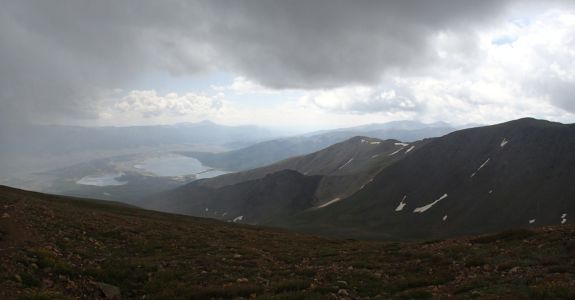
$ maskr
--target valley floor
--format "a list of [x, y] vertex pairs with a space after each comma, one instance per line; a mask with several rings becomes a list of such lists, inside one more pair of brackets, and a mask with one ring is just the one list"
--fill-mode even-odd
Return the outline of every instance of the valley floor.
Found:
[[330, 239], [277, 230], [141, 210], [120, 204], [53, 196], [0, 187], [0, 299], [97, 299], [101, 298], [156, 299], [262, 298], [277, 299], [350, 299], [354, 298], [411, 299], [417, 298], [552, 299], [575, 299], [575, 226], [563, 226], [511, 231], [490, 235], [449, 240], [417, 242], [388, 242]]

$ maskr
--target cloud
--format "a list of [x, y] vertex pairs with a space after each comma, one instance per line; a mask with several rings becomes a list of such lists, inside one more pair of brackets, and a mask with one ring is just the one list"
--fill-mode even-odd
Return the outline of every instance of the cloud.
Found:
[[221, 92], [231, 91], [238, 95], [255, 94], [275, 94], [279, 93], [279, 91], [272, 89], [266, 87], [262, 85], [248, 79], [244, 77], [239, 76], [239, 77], [234, 78], [232, 83], [228, 86], [210, 86], [213, 90]]
[[192, 74], [217, 69], [238, 74], [267, 87], [315, 89], [357, 83], [376, 83], [386, 70], [412, 67], [433, 62], [434, 54], [429, 48], [428, 36], [443, 29], [456, 27], [464, 29], [491, 19], [502, 11], [506, 1], [373, 1], [359, 2], [318, 0], [293, 2], [241, 1], [126, 1], [48, 1], [8, 0], [0, 3], [0, 96], [6, 117], [17, 112], [31, 119], [75, 115], [93, 119], [98, 115], [86, 104], [98, 99], [108, 90], [127, 85], [143, 72], [161, 69], [175, 74]]
[[[555, 16], [509, 30], [489, 39], [490, 47], [513, 47], [523, 49], [527, 56], [519, 56], [536, 66], [530, 69], [495, 60], [500, 53], [483, 45], [482, 32], [507, 18], [518, 4], [531, 5], [519, 0], [434, 0], [361, 1], [331, 0], [299, 1], [195, 1], [171, 0], [159, 2], [150, 0], [54, 1], [7, 0], [0, 2], [0, 121], [56, 121], [73, 117], [80, 119], [98, 119], [103, 115], [97, 103], [117, 88], [126, 88], [145, 72], [166, 71], [175, 76], [215, 71], [237, 75], [231, 89], [239, 94], [288, 89], [309, 90], [308, 102], [332, 112], [400, 112], [423, 115], [430, 110], [441, 111], [431, 106], [450, 103], [459, 107], [484, 107], [485, 99], [475, 96], [473, 87], [492, 86], [494, 91], [529, 88], [530, 92], [508, 94], [522, 98], [539, 99], [573, 112], [575, 107], [567, 94], [572, 93], [572, 22], [570, 15]], [[162, 114], [157, 109], [166, 109], [166, 114], [173, 114], [175, 104], [164, 106], [134, 100], [132, 104], [144, 118]], [[491, 75], [501, 72], [510, 77], [499, 84], [481, 76], [484, 71]], [[461, 87], [443, 94], [420, 95], [424, 85], [437, 93], [445, 87]], [[528, 42], [524, 34], [537, 34], [536, 27], [542, 31]], [[521, 75], [523, 69], [535, 72], [531, 77]], [[557, 37], [557, 47], [550, 47], [550, 40]], [[546, 37], [545, 32], [560, 29]], [[510, 72], [497, 70], [513, 67]], [[155, 95], [164, 100], [171, 97]]]
[[355, 113], [362, 114], [378, 112], [408, 112], [421, 110], [424, 104], [416, 101], [408, 91], [399, 87], [387, 89], [364, 86], [348, 86], [346, 87], [310, 92], [304, 95], [300, 100], [303, 105], [312, 105], [322, 109], [338, 113]]
[[224, 105], [223, 101], [219, 96], [190, 93], [179, 95], [176, 93], [170, 93], [163, 95], [158, 95], [156, 91], [152, 90], [134, 90], [119, 98], [117, 93], [98, 103], [99, 107], [100, 117], [104, 121], [108, 120], [115, 121], [119, 119], [123, 120], [124, 124], [144, 120], [150, 123], [161, 123], [177, 121], [198, 121], [213, 118], [221, 111]]
[[422, 67], [417, 74], [392, 75], [382, 79], [376, 86], [350, 86], [318, 92], [309, 92], [303, 98], [304, 102], [328, 110], [341, 113], [350, 112], [365, 114], [376, 113], [413, 112], [413, 118], [433, 120], [448, 120], [454, 123], [493, 123], [526, 116], [533, 116], [557, 120], [572, 121], [575, 110], [575, 53], [575, 11], [552, 10], [532, 17], [529, 22], [505, 21], [492, 28], [487, 28], [477, 33], [478, 46], [474, 55], [466, 55], [464, 38], [449, 32], [444, 32], [435, 36], [434, 48], [440, 58], [433, 65]]

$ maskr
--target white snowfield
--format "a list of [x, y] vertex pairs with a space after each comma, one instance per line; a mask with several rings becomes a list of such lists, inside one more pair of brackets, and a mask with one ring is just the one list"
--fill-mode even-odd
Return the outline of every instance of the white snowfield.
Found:
[[415, 147], [416, 146], [412, 146], [407, 150], [406, 150], [405, 154], [406, 152], [406, 154], [413, 150]]
[[406, 200], [407, 196], [405, 195], [399, 204], [396, 208], [395, 210], [396, 212], [401, 211], [402, 211], [405, 206], [408, 203], [404, 202]]
[[243, 216], [239, 216], [235, 218], [234, 217], [233, 222], [243, 221], [241, 220], [243, 220]]
[[338, 196], [337, 198], [335, 198], [325, 203], [318, 206], [317, 208], [322, 208], [330, 205], [341, 200]]
[[489, 158], [482, 164], [481, 164], [479, 168], [474, 172], [470, 175], [470, 177], [474, 177], [479, 171], [480, 170], [487, 165], [487, 164], [490, 160], [490, 158]]
[[529, 224], [532, 224], [536, 222], [536, 219], [531, 219], [530, 221], [529, 219]]
[[396, 154], [405, 148], [402, 148], [404, 147], [401, 148], [390, 154], [388, 155], [391, 156], [392, 156]]
[[500, 146], [500, 147], [504, 147], [509, 141], [505, 138], [501, 141]]
[[352, 162], [354, 159], [352, 158], [349, 160], [343, 165], [338, 168], [338, 170], [342, 169]]
[[443, 215], [445, 216], [441, 219], [445, 222], [447, 220], [448, 216], [446, 215]]
[[376, 145], [382, 143], [379, 141], [371, 141], [364, 139], [363, 140], [362, 138], [361, 143], [367, 143], [372, 145]]
[[565, 213], [561, 215], [561, 224], [565, 224], [567, 221], [567, 214]]
[[404, 147], [409, 145], [410, 144], [399, 142], [398, 143], [394, 143], [394, 145], [399, 146], [403, 146]]
[[413, 212], [416, 213], [422, 213], [428, 210], [436, 204], [442, 200], [448, 197], [448, 195], [447, 193], [443, 195], [438, 199], [436, 200], [431, 203], [421, 207], [415, 208]]

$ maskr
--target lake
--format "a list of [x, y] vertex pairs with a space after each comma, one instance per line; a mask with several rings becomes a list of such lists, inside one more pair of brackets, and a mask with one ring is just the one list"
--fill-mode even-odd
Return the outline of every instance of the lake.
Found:
[[120, 181], [116, 179], [124, 175], [121, 173], [110, 173], [106, 174], [94, 175], [85, 176], [75, 182], [80, 185], [103, 186], [117, 186], [126, 184], [127, 182]]
[[156, 157], [148, 158], [138, 163], [134, 167], [154, 174], [158, 176], [173, 176], [196, 175], [197, 179], [209, 178], [225, 174], [230, 172], [214, 169], [208, 166], [203, 165], [200, 161], [194, 158], [175, 154], [169, 154]]

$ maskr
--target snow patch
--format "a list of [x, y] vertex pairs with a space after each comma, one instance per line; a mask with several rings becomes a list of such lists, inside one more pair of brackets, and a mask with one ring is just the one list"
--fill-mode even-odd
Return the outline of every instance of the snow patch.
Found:
[[388, 155], [391, 156], [392, 156], [396, 154], [402, 150], [404, 149], [402, 148], [399, 149], [394, 152]]
[[448, 195], [447, 193], [443, 195], [438, 199], [436, 200], [431, 203], [421, 207], [415, 208], [413, 212], [416, 213], [422, 213], [426, 211], [432, 207], [440, 201], [448, 197]]
[[374, 179], [374, 177], [371, 178], [364, 184], [358, 189], [361, 190], [368, 184], [371, 183]]
[[352, 162], [354, 159], [352, 158], [349, 160], [343, 165], [338, 168], [339, 169], [337, 170], [342, 169]]
[[376, 145], [382, 143], [379, 141], [371, 141], [364, 139], [363, 140], [362, 138], [361, 143], [367, 143], [372, 145]]
[[406, 150], [405, 154], [406, 152], [406, 154], [413, 150], [415, 147], [416, 146], [412, 146], [407, 150]]
[[372, 159], [377, 157], [380, 155], [376, 154], [371, 157]]
[[561, 224], [565, 224], [567, 221], [567, 214], [565, 213], [564, 212], [561, 216]]
[[529, 224], [531, 224], [535, 223], [536, 219], [531, 219], [530, 221], [529, 219]]
[[205, 208], [205, 212], [208, 212], [210, 210], [207, 208]]
[[407, 196], [405, 195], [399, 204], [396, 208], [395, 210], [396, 212], [398, 211], [402, 211], [406, 204], [407, 203], [403, 201], [405, 201]]
[[445, 216], [441, 219], [445, 222], [447, 220], [448, 216], [446, 215], [443, 215]]
[[235, 218], [234, 217], [233, 222], [243, 221], [241, 220], [243, 220], [243, 216], [239, 216]]
[[501, 141], [500, 146], [500, 147], [504, 147], [509, 141], [505, 138]]
[[399, 142], [398, 143], [394, 143], [394, 145], [399, 146], [400, 146], [404, 147], [409, 145], [410, 144]]
[[493, 190], [491, 190], [490, 189], [489, 194], [492, 194], [493, 192]]
[[470, 177], [474, 177], [480, 169], [481, 170], [490, 160], [490, 158], [488, 158], [484, 163], [480, 165], [480, 166], [476, 171], [472, 173]]
[[341, 200], [338, 196], [337, 198], [335, 198], [325, 203], [318, 206], [317, 208], [322, 208], [330, 205]]

